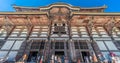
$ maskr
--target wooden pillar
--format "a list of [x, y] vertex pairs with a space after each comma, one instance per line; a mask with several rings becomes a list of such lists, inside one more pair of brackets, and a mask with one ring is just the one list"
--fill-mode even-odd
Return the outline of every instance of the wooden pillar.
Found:
[[92, 38], [92, 28], [94, 25], [93, 26], [93, 21], [94, 17], [92, 16], [87, 25], [88, 33], [89, 31], [90, 40], [94, 40]]
[[106, 25], [105, 23], [105, 28], [110, 36], [112, 36], [112, 33], [114, 26], [115, 17], [111, 17], [111, 20], [108, 21]]
[[[96, 43], [93, 39], [92, 34], [92, 28], [94, 25], [93, 20], [94, 22], [94, 16], [91, 16], [90, 20], [87, 26], [87, 28], [89, 33], [90, 39], [90, 41], [86, 40], [87, 43], [90, 50], [90, 55], [93, 56], [98, 56], [96, 55], [101, 52], [100, 51], [98, 48], [100, 47], [96, 46], [98, 47], [95, 47]], [[97, 30], [97, 32], [98, 32], [98, 31]], [[99, 33], [99, 35], [100, 35], [100, 34]], [[97, 58], [98, 60], [98, 57]]]
[[69, 46], [71, 58], [73, 62], [76, 62], [77, 61], [76, 57], [76, 53], [74, 43], [72, 39], [70, 39], [69, 42]]
[[92, 46], [93, 44], [91, 43], [95, 41], [93, 41], [92, 32], [92, 28], [94, 25], [93, 26], [93, 21], [94, 17], [92, 15], [87, 25], [88, 32], [90, 37], [90, 41], [86, 40], [87, 44], [88, 44], [89, 48], [91, 51], [90, 50], [90, 55], [92, 55], [93, 51], [94, 51]]
[[27, 23], [26, 21], [25, 23], [28, 31], [29, 32], [32, 26], [31, 27], [32, 24], [30, 19], [28, 15], [26, 18]]
[[5, 23], [5, 29], [7, 33], [8, 36], [12, 28], [10, 26], [13, 24], [8, 21], [10, 21], [8, 17], [6, 15], [4, 19]]
[[64, 40], [64, 51], [65, 49], [64, 53], [65, 51], [65, 56], [68, 56], [67, 51], [67, 47], [66, 42], [68, 41]]
[[53, 47], [52, 45], [53, 49], [52, 54], [55, 54], [55, 46], [56, 40], [54, 38], [53, 43]]

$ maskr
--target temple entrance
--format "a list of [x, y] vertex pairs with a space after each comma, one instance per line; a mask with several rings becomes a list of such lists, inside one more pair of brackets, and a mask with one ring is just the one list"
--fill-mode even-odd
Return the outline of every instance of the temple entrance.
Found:
[[89, 58], [90, 54], [88, 51], [83, 51], [82, 53], [81, 51], [83, 62], [86, 62], [90, 60]]
[[36, 51], [31, 51], [28, 58], [28, 62], [36, 62], [38, 52]]
[[64, 55], [64, 51], [55, 51], [55, 55], [59, 56], [63, 56]]
[[56, 62], [62, 62], [63, 63], [64, 61], [64, 51], [55, 51], [55, 58]]

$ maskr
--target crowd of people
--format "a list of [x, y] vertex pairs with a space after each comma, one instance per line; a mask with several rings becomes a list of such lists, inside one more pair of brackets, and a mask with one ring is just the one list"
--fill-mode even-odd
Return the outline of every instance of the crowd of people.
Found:
[[112, 52], [108, 53], [110, 54], [99, 54], [98, 56], [101, 63], [120, 63], [120, 56], [118, 56]]
[[[62, 55], [64, 56], [52, 55], [50, 59], [48, 59], [50, 60], [46, 62], [49, 63], [73, 63], [71, 58], [67, 56]], [[84, 56], [83, 61], [79, 58], [81, 57], [77, 58], [75, 59], [77, 59], [75, 63], [77, 62], [78, 63], [82, 63], [82, 62], [86, 63], [97, 62], [97, 58], [95, 57], [90, 57], [92, 56], [88, 57], [90, 56]], [[39, 63], [43, 63], [45, 61], [42, 62], [40, 61], [44, 59], [42, 58], [41, 58]]]
[[56, 56], [52, 55], [52, 57], [50, 61], [50, 63], [70, 63], [69, 59], [67, 59], [69, 58], [64, 56], [60, 56], [54, 55]]
[[[118, 56], [112, 52], [111, 52], [107, 54], [99, 54], [97, 56], [94, 53], [93, 56], [85, 56], [83, 57], [83, 60], [81, 60], [80, 56], [79, 58], [76, 58], [78, 60], [76, 61], [77, 63], [120, 63], [120, 56]], [[58, 55], [52, 55], [51, 58], [49, 59], [49, 61], [47, 61], [47, 63], [72, 63], [71, 58], [63, 55], [63, 56], [61, 55], [61, 56], [58, 56]], [[37, 60], [39, 60], [38, 63], [44, 63], [43, 59], [44, 60], [44, 56], [42, 56], [40, 57], [40, 56], [38, 56]], [[26, 57], [28, 56], [24, 55], [23, 60], [25, 60]], [[98, 57], [98, 58], [97, 58]]]
[[[120, 63], [120, 56], [118, 56], [112, 52], [111, 52], [107, 54], [99, 54], [98, 57], [98, 59], [95, 55], [91, 56], [85, 56], [83, 59], [85, 60], [83, 61], [82, 62], [80, 58], [77, 59], [77, 63], [83, 63], [81, 62], [90, 63]], [[50, 63], [73, 63], [71, 62], [69, 57], [61, 56], [56, 56], [52, 55], [52, 59], [51, 59]]]

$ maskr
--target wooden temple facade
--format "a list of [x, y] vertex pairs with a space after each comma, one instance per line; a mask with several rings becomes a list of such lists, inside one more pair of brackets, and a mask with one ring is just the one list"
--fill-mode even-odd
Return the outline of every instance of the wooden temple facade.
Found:
[[14, 5], [13, 7], [15, 8], [16, 12], [0, 12], [0, 58], [4, 58], [8, 62], [12, 61], [14, 62], [21, 61], [24, 55], [26, 55], [25, 61], [27, 62], [31, 62], [32, 61], [36, 62], [38, 57], [44, 57], [44, 61], [47, 62], [53, 59], [53, 56], [63, 56], [68, 60], [73, 62], [77, 62], [80, 58], [81, 62], [85, 62], [85, 57], [89, 57], [95, 55], [98, 59], [98, 54], [107, 54], [111, 52], [115, 53], [118, 56], [120, 56], [120, 13], [105, 13], [104, 10], [107, 6], [95, 7], [87, 8], [77, 7], [64, 3], [55, 3], [48, 6], [40, 7], [26, 7], [18, 6]]

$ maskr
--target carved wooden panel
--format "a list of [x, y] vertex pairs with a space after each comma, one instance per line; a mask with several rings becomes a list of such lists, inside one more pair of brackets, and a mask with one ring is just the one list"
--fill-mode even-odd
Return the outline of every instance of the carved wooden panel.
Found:
[[71, 25], [85, 25], [89, 22], [91, 17], [90, 16], [80, 15], [75, 15], [77, 16], [73, 16], [71, 20]]
[[1, 25], [5, 24], [4, 17], [0, 17], [0, 25]]

